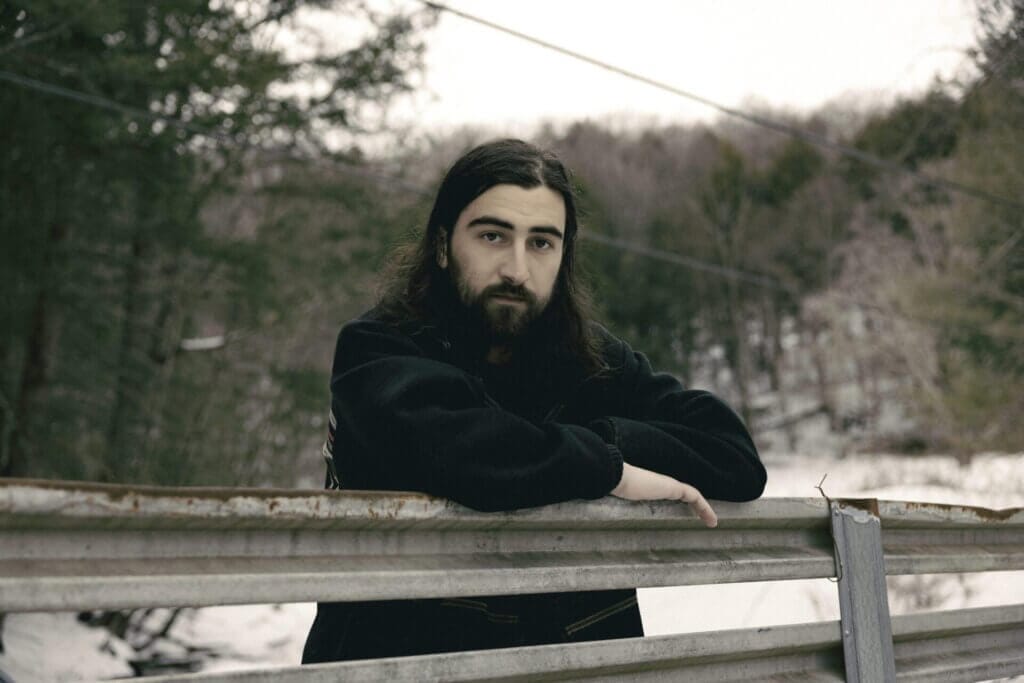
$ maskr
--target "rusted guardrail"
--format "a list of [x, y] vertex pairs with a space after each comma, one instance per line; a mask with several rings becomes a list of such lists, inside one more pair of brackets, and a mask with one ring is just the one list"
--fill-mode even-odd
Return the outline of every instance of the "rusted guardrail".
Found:
[[481, 513], [420, 494], [104, 486], [85, 483], [0, 480], [0, 612], [485, 595], [701, 584], [838, 576], [842, 621], [803, 625], [298, 667], [268, 671], [155, 678], [150, 680], [488, 680], [587, 678], [725, 680], [807, 675], [819, 680], [978, 680], [1024, 672], [1024, 604], [888, 618], [884, 575], [1024, 569], [1024, 512], [873, 500], [765, 499], [745, 504], [717, 503], [720, 526], [711, 531], [676, 503], [637, 504], [613, 499], [565, 504], [508, 513]]

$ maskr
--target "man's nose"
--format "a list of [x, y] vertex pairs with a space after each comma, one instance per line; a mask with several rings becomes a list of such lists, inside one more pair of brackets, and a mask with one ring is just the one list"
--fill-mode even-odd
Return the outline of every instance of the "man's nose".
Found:
[[529, 274], [525, 244], [517, 243], [510, 249], [506, 259], [503, 262], [499, 273], [503, 280], [508, 283], [518, 285], [524, 284], [529, 279]]

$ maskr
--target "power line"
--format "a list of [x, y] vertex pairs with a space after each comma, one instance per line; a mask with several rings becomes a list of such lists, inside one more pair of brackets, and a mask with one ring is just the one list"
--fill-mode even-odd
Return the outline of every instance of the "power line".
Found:
[[179, 129], [222, 141], [234, 143], [238, 142], [222, 131], [215, 131], [175, 118], [117, 102], [105, 97], [70, 89], [62, 86], [26, 77], [4, 70], [0, 70], [0, 79], [42, 92], [104, 109], [163, 123]]
[[[227, 132], [211, 129], [173, 117], [122, 103], [102, 96], [83, 92], [47, 82], [22, 76], [5, 70], [0, 69], [0, 79], [34, 90], [99, 108], [164, 124], [177, 129], [228, 144], [263, 152], [274, 152], [274, 149], [261, 147], [248, 141], [240, 141]], [[328, 162], [334, 167], [350, 175], [393, 183], [409, 191], [424, 194], [430, 194], [425, 189], [410, 184], [402, 178], [380, 173], [362, 166], [347, 164], [337, 159], [332, 159]], [[315, 161], [292, 152], [277, 149], [284, 152], [289, 159], [305, 163]]]
[[787, 291], [791, 289], [778, 281], [768, 276], [719, 265], [654, 248], [644, 246], [588, 230], [586, 233], [580, 233], [585, 238], [612, 247], [635, 253], [642, 256], [703, 272], [748, 282], [774, 289]]
[[702, 104], [734, 118], [795, 138], [813, 145], [830, 149], [874, 167], [908, 175], [923, 183], [1010, 207], [1024, 210], [1024, 203], [954, 181], [920, 172], [853, 147], [830, 139], [826, 136], [792, 126], [766, 117], [727, 106], [697, 94], [595, 58], [432, 0], [420, 0], [424, 5], [514, 37], [627, 78]]
[[[99, 95], [89, 94], [0, 70], [0, 80], [6, 80], [31, 89], [131, 116], [157, 121], [207, 137], [229, 142], [235, 145], [238, 141], [219, 131], [212, 131], [185, 121], [117, 102]], [[580, 235], [601, 244], [683, 267], [735, 280], [749, 282], [780, 291], [796, 292], [795, 288], [787, 286], [770, 276], [720, 265], [619, 239], [588, 230]], [[426, 197], [432, 197], [434, 191], [391, 174], [378, 172], [335, 159], [323, 160], [323, 162], [344, 173], [379, 183], [389, 183], [407, 192]], [[838, 299], [854, 305], [877, 310], [887, 315], [916, 320], [920, 322], [933, 322], [926, 319], [888, 311], [877, 305], [840, 293], [834, 293]], [[274, 151], [243, 142], [242, 146], [265, 152]], [[305, 163], [317, 161], [292, 155], [293, 160]]]
[[[237, 140], [220, 131], [213, 131], [200, 126], [171, 117], [120, 103], [102, 96], [82, 92], [0, 70], [0, 79], [42, 92], [104, 109], [163, 123], [202, 136], [236, 144]], [[580, 236], [602, 244], [691, 269], [737, 280], [750, 282], [775, 289], [789, 289], [769, 276], [715, 264], [622, 240], [588, 230]], [[331, 159], [325, 163], [348, 174], [381, 183], [388, 183], [408, 192], [426, 197], [433, 197], [433, 191], [400, 177]], [[310, 164], [314, 160], [297, 157], [291, 157], [298, 161]], [[243, 143], [243, 145], [266, 152], [270, 150]]]
[[[62, 97], [107, 110], [156, 121], [203, 136], [236, 144], [238, 141], [219, 131], [212, 131], [200, 126], [171, 117], [117, 102], [106, 97], [82, 92], [0, 70], [0, 79], [55, 96]], [[777, 290], [795, 292], [794, 287], [789, 287], [775, 279], [765, 275], [712, 263], [655, 248], [645, 246], [588, 230], [580, 236], [604, 245], [693, 270], [736, 280], [749, 282]], [[388, 183], [410, 193], [429, 198], [434, 194], [432, 190], [391, 174], [378, 172], [336, 159], [322, 160], [331, 167], [353, 176], [379, 183]], [[835, 292], [836, 297], [850, 304], [877, 310], [891, 317], [894, 313], [874, 304]], [[274, 151], [243, 142], [242, 146], [265, 152]], [[315, 160], [292, 155], [291, 159], [304, 163], [311, 163]], [[895, 314], [898, 317], [930, 322], [913, 316]]]
[[[229, 142], [235, 145], [238, 141], [219, 131], [211, 131], [200, 126], [164, 115], [120, 103], [102, 96], [85, 93], [0, 70], [0, 79], [55, 96], [62, 97], [100, 108], [163, 123], [207, 137]], [[775, 279], [765, 275], [724, 266], [619, 239], [588, 230], [580, 235], [601, 244], [690, 269], [731, 279], [749, 282], [777, 290], [795, 292], [795, 288], [789, 287]], [[433, 191], [392, 174], [378, 172], [336, 159], [321, 160], [331, 167], [353, 176], [379, 183], [388, 183], [410, 193], [425, 197], [433, 197]], [[840, 300], [850, 304], [876, 310], [886, 315], [928, 323], [933, 321], [886, 310], [882, 307], [841, 293], [832, 293]], [[274, 151], [243, 142], [242, 146], [265, 152]], [[308, 164], [316, 160], [291, 155], [293, 160]]]

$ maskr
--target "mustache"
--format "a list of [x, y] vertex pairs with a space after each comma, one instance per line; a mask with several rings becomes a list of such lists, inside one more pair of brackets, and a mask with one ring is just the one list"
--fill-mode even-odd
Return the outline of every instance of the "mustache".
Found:
[[530, 304], [536, 304], [536, 298], [534, 294], [521, 285], [497, 284], [485, 288], [482, 293], [482, 298], [496, 297], [497, 296], [520, 299]]

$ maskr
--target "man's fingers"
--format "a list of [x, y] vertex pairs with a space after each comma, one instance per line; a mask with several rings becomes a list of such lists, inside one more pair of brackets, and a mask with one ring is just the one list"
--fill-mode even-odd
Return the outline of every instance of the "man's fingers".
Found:
[[718, 519], [716, 514], [708, 502], [702, 498], [700, 502], [691, 505], [706, 526], [711, 528], [716, 527], [718, 523]]
[[622, 479], [610, 494], [630, 500], [681, 500], [689, 504], [700, 519], [709, 527], [717, 526], [717, 515], [699, 490], [694, 487], [662, 474], [624, 463]]
[[680, 499], [688, 503], [701, 520], [709, 527], [716, 527], [718, 522], [717, 516], [712, 507], [699, 491], [695, 488], [686, 484], [682, 484], [683, 493]]

